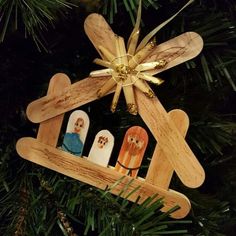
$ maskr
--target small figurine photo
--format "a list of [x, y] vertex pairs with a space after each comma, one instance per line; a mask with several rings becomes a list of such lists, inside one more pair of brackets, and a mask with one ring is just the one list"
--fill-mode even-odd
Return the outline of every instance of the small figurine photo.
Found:
[[108, 164], [111, 154], [114, 144], [114, 138], [112, 134], [107, 130], [102, 130], [98, 132], [96, 136], [88, 156], [87, 160], [91, 161], [99, 165], [106, 167], [108, 166]]
[[89, 118], [87, 114], [83, 111], [81, 110], [76, 110], [70, 115], [65, 135], [63, 140], [62, 149], [63, 150], [68, 152], [77, 156], [82, 156], [82, 153], [84, 145], [88, 130], [89, 126]]

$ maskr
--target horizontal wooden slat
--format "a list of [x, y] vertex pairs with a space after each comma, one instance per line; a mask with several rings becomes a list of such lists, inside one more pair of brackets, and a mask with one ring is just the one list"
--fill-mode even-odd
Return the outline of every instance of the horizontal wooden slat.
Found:
[[54, 117], [69, 111], [81, 106], [97, 99], [97, 92], [100, 87], [110, 78], [108, 77], [100, 77], [98, 78], [87, 78], [77, 82], [66, 88], [49, 95], [45, 96], [30, 103], [27, 108], [26, 113], [29, 120], [35, 123], [39, 123], [46, 120]]
[[[19, 155], [25, 159], [63, 174], [101, 189], [105, 189], [108, 185], [109, 187], [124, 176], [115, 170], [97, 165], [85, 159], [76, 157], [63, 151], [42, 143], [33, 138], [26, 137], [28, 138], [21, 138], [17, 143], [16, 148]], [[129, 197], [129, 200], [136, 201], [137, 197], [141, 196], [139, 203], [143, 202], [148, 197], [158, 193], [158, 198], [164, 197], [164, 201], [165, 207], [161, 210], [166, 211], [179, 204], [180, 208], [172, 214], [172, 218], [183, 218], [190, 212], [190, 203], [186, 196], [173, 190], [168, 191], [157, 187], [139, 179], [133, 179], [132, 183], [128, 185], [128, 188], [125, 194], [126, 195], [139, 186], [139, 189]], [[132, 179], [132, 177], [126, 176], [116, 187], [112, 189], [112, 193], [118, 195], [121, 191]]]
[[[26, 112], [29, 119], [30, 120], [35, 123], [38, 123], [56, 116], [66, 112], [93, 101], [97, 99], [97, 90], [101, 88], [102, 86], [110, 77], [100, 77], [96, 78], [87, 78], [75, 83], [66, 89], [57, 92], [51, 95], [46, 96], [36, 100], [29, 104]], [[199, 54], [202, 48], [203, 44], [201, 37], [197, 34], [193, 32], [188, 32], [161, 44], [156, 46], [155, 48], [148, 58], [147, 58], [142, 62], [155, 61], [162, 59], [167, 59], [167, 65], [163, 68], [158, 68], [150, 72], [152, 74], [156, 74], [171, 68], [186, 61], [191, 59]]]

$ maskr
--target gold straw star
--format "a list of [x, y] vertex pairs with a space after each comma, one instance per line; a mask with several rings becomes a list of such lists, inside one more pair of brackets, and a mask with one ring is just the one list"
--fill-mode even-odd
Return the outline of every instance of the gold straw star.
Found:
[[190, 0], [182, 9], [169, 19], [157, 27], [144, 38], [138, 46], [138, 41], [140, 33], [141, 11], [141, 2], [140, 0], [139, 5], [136, 22], [133, 30], [129, 38], [127, 48], [125, 47], [124, 39], [120, 36], [113, 34], [111, 29], [103, 17], [99, 15], [93, 16], [95, 18], [89, 24], [85, 22], [85, 31], [103, 59], [95, 58], [94, 63], [105, 67], [108, 69], [97, 70], [90, 73], [90, 77], [97, 77], [108, 76], [112, 77], [97, 91], [98, 98], [104, 97], [107, 93], [115, 88], [115, 94], [114, 94], [111, 106], [111, 111], [114, 112], [117, 106], [121, 91], [123, 89], [128, 111], [132, 114], [136, 115], [138, 113], [134, 93], [134, 87], [142, 91], [146, 95], [152, 99], [155, 95], [153, 91], [148, 84], [147, 81], [157, 85], [161, 85], [164, 81], [161, 79], [153, 76], [152, 70], [164, 68], [168, 62], [165, 58], [149, 62], [145, 62], [145, 59], [155, 50], [156, 44], [154, 40], [150, 40], [156, 33], [159, 30], [171, 20], [183, 9], [193, 1]]

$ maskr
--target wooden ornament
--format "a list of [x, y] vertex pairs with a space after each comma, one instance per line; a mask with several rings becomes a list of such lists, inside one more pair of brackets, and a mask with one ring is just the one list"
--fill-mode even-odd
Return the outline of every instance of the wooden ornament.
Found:
[[[43, 143], [56, 147], [61, 128], [62, 123], [64, 118], [64, 114], [62, 114], [55, 117], [49, 119], [40, 123], [37, 135], [37, 140]], [[54, 94], [54, 93], [63, 89], [66, 87], [71, 85], [71, 83], [69, 77], [64, 74], [60, 73], [58, 73], [53, 76], [50, 81], [47, 94]]]
[[[159, 144], [157, 144], [155, 148], [147, 174], [146, 179], [146, 181], [150, 183], [158, 186], [164, 189], [169, 189], [170, 182], [174, 171], [174, 169], [168, 160]], [[189, 119], [187, 115], [184, 111], [177, 109], [176, 109], [169, 112], [168, 115], [184, 138], [186, 134], [189, 126]]]
[[[204, 172], [182, 136], [177, 128], [157, 98], [150, 100], [142, 93], [135, 89], [135, 94], [137, 98], [139, 111], [141, 116], [158, 142], [159, 147], [161, 148], [173, 169], [178, 173], [180, 177], [184, 176], [181, 180], [189, 179], [191, 187], [201, 184], [204, 179]], [[58, 149], [50, 145], [46, 145], [36, 139], [30, 138], [22, 138], [17, 143], [17, 151], [19, 155], [26, 159], [63, 174], [74, 178], [102, 189], [112, 184], [124, 175], [117, 171], [112, 167], [102, 167], [83, 158], [75, 158], [75, 156]], [[162, 211], [166, 211], [175, 205], [179, 205], [180, 209], [170, 215], [175, 218], [182, 218], [186, 216], [190, 209], [190, 203], [186, 196], [173, 190], [160, 187], [154, 183], [150, 183], [144, 179], [136, 177], [127, 190], [131, 191], [140, 185], [140, 189], [128, 199], [135, 201], [137, 196], [141, 197], [139, 203], [158, 192], [159, 197], [164, 197], [164, 206]], [[72, 102], [73, 97], [63, 94], [63, 91], [68, 91], [76, 85], [72, 85], [65, 90], [53, 95], [59, 103], [58, 106], [53, 106], [54, 112], [58, 115], [62, 111], [61, 109], [64, 103], [72, 104], [65, 109], [74, 109], [74, 102]], [[90, 89], [85, 95], [79, 86], [77, 90], [82, 92], [77, 94], [77, 96], [81, 103], [85, 104], [92, 100], [96, 100], [94, 90]], [[116, 194], [120, 194], [120, 190], [134, 177], [126, 176], [123, 182], [114, 189], [112, 189], [112, 193]], [[94, 86], [94, 81], [90, 77], [80, 82], [83, 88], [86, 84], [91, 88]], [[43, 109], [39, 106], [35, 109], [40, 113]], [[189, 167], [193, 173], [188, 172]], [[152, 161], [149, 168], [152, 168]], [[190, 177], [185, 177], [190, 174]], [[176, 163], [175, 158], [178, 160]], [[81, 96], [84, 96], [85, 100]], [[196, 168], [196, 173], [194, 172]]]
[[141, 165], [142, 160], [148, 143], [148, 136], [146, 131], [142, 127], [136, 126], [132, 126], [134, 127], [129, 128], [126, 133], [123, 142], [115, 167], [115, 170], [119, 171], [121, 173], [128, 175], [132, 177], [137, 177], [138, 171]]
[[169, 118], [168, 114], [160, 102], [157, 97], [150, 99], [138, 90], [136, 90], [137, 101], [139, 113], [158, 142], [158, 144], [161, 148], [170, 163], [183, 184], [191, 188], [197, 188], [203, 183], [205, 178], [205, 174], [204, 170], [192, 151], [175, 125], [173, 121]]
[[[99, 97], [97, 93], [108, 81], [111, 83], [108, 87], [101, 95], [107, 95], [115, 91], [115, 87], [116, 83], [112, 78], [108, 76], [103, 77], [89, 78], [79, 81], [64, 89], [52, 95], [48, 95], [38, 99], [30, 103], [27, 108], [26, 113], [29, 120], [35, 123], [39, 123], [43, 121], [56, 116], [77, 108], [83, 105], [93, 101]], [[152, 74], [157, 74], [178, 65], [195, 57], [199, 54], [201, 47], [202, 49], [203, 43], [202, 38], [197, 34], [193, 32], [187, 32], [170, 40], [159, 45], [155, 46], [152, 56], [162, 54], [165, 59], [170, 61], [165, 67], [161, 68], [158, 67], [154, 70], [148, 71]], [[100, 37], [92, 39], [96, 45], [98, 39], [105, 43], [106, 40]], [[147, 57], [147, 61], [149, 60]], [[115, 45], [114, 48], [115, 51]]]
[[[148, 197], [158, 194], [157, 198], [163, 198], [164, 207], [162, 209], [164, 212], [177, 205], [181, 208], [171, 214], [171, 217], [178, 219], [185, 217], [190, 212], [191, 205], [186, 196], [173, 190], [165, 190], [154, 185], [148, 183], [143, 179], [134, 179], [129, 176], [124, 176], [123, 174], [116, 171], [112, 168], [105, 168], [89, 161], [83, 158], [77, 158], [73, 155], [40, 142], [36, 139], [27, 137], [18, 140], [16, 147], [18, 154], [25, 159], [55, 171], [91, 185], [101, 189], [104, 189], [113, 184], [122, 178], [122, 179], [117, 186], [111, 189], [111, 192], [116, 195], [120, 195], [121, 197], [125, 197], [132, 191], [137, 188], [135, 192], [128, 197], [129, 200], [135, 202], [139, 196], [140, 198], [138, 202], [140, 204]], [[127, 190], [121, 194], [121, 192], [125, 187]]]
[[61, 146], [61, 149], [77, 156], [82, 156], [82, 153], [84, 145], [88, 130], [89, 126], [89, 118], [87, 114], [83, 111], [81, 110], [76, 110], [70, 115], [65, 135], [64, 136], [63, 142]]
[[96, 136], [88, 156], [87, 160], [95, 163], [102, 166], [107, 167], [109, 162], [112, 151], [114, 144], [114, 136], [107, 130], [102, 130], [98, 132]]
[[[167, 47], [161, 47], [161, 51], [158, 55], [156, 51], [157, 47], [154, 39], [148, 43], [146, 36], [141, 43], [142, 47], [138, 46], [137, 44], [139, 36], [139, 27], [141, 16], [141, 10], [139, 10], [134, 30], [132, 32], [128, 42], [128, 54], [123, 38], [115, 34], [114, 33], [104, 18], [98, 14], [91, 14], [86, 18], [84, 26], [87, 35], [103, 59], [95, 59], [95, 61], [101, 65], [109, 68], [109, 70], [92, 71], [89, 76], [95, 76], [102, 75], [110, 77], [111, 79], [105, 82], [103, 86], [97, 92], [99, 98], [103, 97], [108, 92], [116, 87], [114, 96], [112, 101], [111, 110], [113, 112], [115, 111], [121, 91], [123, 90], [125, 97], [128, 112], [134, 115], [137, 115], [137, 106], [134, 95], [133, 86], [137, 88], [149, 97], [153, 98], [154, 94], [146, 81], [155, 81], [156, 85], [161, 85], [160, 80], [151, 76], [172, 66], [167, 64], [175, 65], [180, 63], [180, 57], [184, 54], [185, 59], [196, 56], [202, 50], [203, 42], [201, 38], [198, 34], [191, 32], [181, 35], [183, 37], [175, 38], [174, 42], [175, 45], [177, 40], [179, 45], [178, 47], [172, 47], [171, 41]], [[147, 63], [152, 64], [157, 66], [151, 67], [147, 66]], [[196, 45], [192, 50], [191, 46], [193, 43]], [[190, 55], [185, 51], [191, 51]], [[147, 44], [143, 42], [147, 40]], [[140, 73], [140, 69], [142, 69], [141, 74]]]
[[[137, 23], [129, 41], [128, 50], [131, 54], [127, 55], [125, 45], [122, 37], [115, 35], [110, 27], [102, 16], [97, 14], [92, 14], [87, 17], [84, 25], [86, 33], [100, 55], [102, 59], [95, 59], [95, 63], [104, 66], [108, 69], [91, 72], [91, 77], [82, 80], [71, 85], [67, 76], [62, 74], [55, 75], [50, 83], [50, 88], [47, 95], [30, 103], [27, 108], [26, 114], [31, 122], [40, 123], [37, 139], [27, 137], [19, 139], [16, 146], [18, 154], [23, 158], [63, 174], [101, 189], [105, 189], [117, 182], [116, 186], [110, 189], [112, 193], [129, 199], [135, 202], [139, 196], [138, 204], [157, 193], [159, 198], [163, 198], [164, 206], [161, 210], [165, 212], [177, 205], [181, 207], [170, 215], [175, 218], [183, 218], [189, 213], [191, 206], [190, 202], [186, 196], [169, 188], [170, 181], [174, 170], [183, 184], [194, 189], [203, 183], [205, 176], [203, 168], [184, 139], [188, 126], [188, 117], [182, 110], [174, 110], [168, 113], [146, 82], [161, 84], [162, 80], [152, 76], [193, 58], [199, 54], [203, 46], [202, 38], [194, 32], [188, 32], [181, 35], [159, 45], [154, 44], [154, 42], [144, 43], [136, 49], [139, 35], [139, 28]], [[64, 113], [68, 112], [108, 94], [115, 92], [110, 110], [115, 111], [120, 94], [123, 89], [129, 113], [139, 114], [150, 130], [157, 142], [147, 174], [146, 180], [137, 176], [138, 169], [130, 173], [118, 163], [115, 167], [107, 166], [108, 160], [107, 153], [99, 153], [93, 145], [89, 157], [79, 158], [72, 154], [56, 148], [59, 131]], [[140, 166], [142, 157], [148, 142], [148, 137], [141, 127], [130, 128], [139, 132], [137, 136], [131, 136], [128, 131], [117, 160], [125, 167], [131, 168]], [[134, 141], [135, 140], [142, 140], [141, 151], [132, 153]], [[71, 134], [77, 121], [73, 118], [71, 129], [66, 132]], [[137, 162], [132, 162], [134, 156]], [[127, 192], [122, 192], [125, 187]], [[50, 133], [47, 139], [47, 132]], [[139, 7], [139, 16], [141, 11]], [[140, 16], [137, 21], [140, 22]], [[133, 142], [131, 146], [127, 145]], [[104, 163], [100, 164], [102, 159]]]

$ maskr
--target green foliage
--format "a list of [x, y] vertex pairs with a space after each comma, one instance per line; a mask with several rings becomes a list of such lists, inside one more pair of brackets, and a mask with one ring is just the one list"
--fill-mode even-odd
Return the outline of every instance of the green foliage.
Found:
[[[139, 0], [125, 0], [121, 1], [113, 0], [105, 0], [103, 5], [102, 8], [102, 13], [107, 16], [108, 20], [112, 25], [114, 18], [114, 16], [118, 13], [118, 9], [122, 8], [120, 7], [123, 6], [124, 6], [130, 17], [130, 19], [133, 25], [135, 24], [136, 14], [137, 9], [139, 4]], [[142, 3], [143, 7], [147, 9], [148, 7], [152, 7], [157, 10], [160, 6], [157, 0], [143, 0]]]
[[[24, 177], [20, 182], [20, 188], [16, 188], [14, 194], [10, 191], [6, 196], [6, 191], [1, 185], [0, 188], [6, 197], [1, 200], [1, 204], [9, 207], [1, 207], [0, 215], [2, 219], [1, 231], [8, 235], [56, 235], [64, 235], [75, 235], [78, 230], [83, 231], [85, 235], [90, 235], [91, 231], [95, 231], [102, 235], [136, 235], [179, 234], [186, 233], [186, 230], [175, 229], [177, 224], [187, 224], [191, 221], [176, 221], [168, 219], [168, 215], [176, 210], [177, 207], [170, 210], [166, 213], [159, 213], [162, 206], [162, 200], [155, 196], [148, 198], [140, 205], [136, 203], [131, 203], [127, 200], [120, 197], [113, 196], [108, 190], [102, 191], [66, 177], [62, 178], [59, 174], [52, 172], [45, 172], [45, 169], [33, 167], [30, 172], [24, 173]], [[8, 218], [5, 216], [14, 217], [9, 228], [7, 224]], [[123, 191], [120, 193], [128, 197], [134, 193], [135, 190], [129, 193]], [[113, 184], [112, 189], [117, 185]], [[13, 206], [16, 202], [18, 206]]]
[[201, 78], [205, 78], [206, 84], [209, 91], [216, 89], [221, 89], [227, 82], [231, 86], [234, 91], [236, 91], [235, 73], [235, 55], [236, 51], [235, 45], [236, 37], [235, 20], [229, 11], [229, 8], [233, 9], [235, 6], [234, 4], [229, 2], [228, 8], [222, 9], [218, 11], [221, 5], [217, 5], [213, 8], [208, 8], [204, 5], [195, 6], [193, 14], [185, 14], [186, 27], [190, 28], [197, 32], [203, 37], [204, 41], [204, 50], [201, 56], [201, 61], [202, 69], [204, 74]]
[[[219, 117], [216, 116], [212, 117], [207, 116], [200, 121], [193, 122], [191, 125], [191, 134], [189, 138], [192, 143], [192, 145], [197, 147], [202, 154], [207, 154], [209, 157], [213, 155], [219, 155], [223, 156], [224, 148], [229, 146], [233, 146], [235, 142], [234, 131], [236, 130], [236, 126], [235, 122], [227, 121], [227, 116]], [[215, 157], [213, 161], [216, 161]]]
[[62, 15], [62, 13], [66, 8], [70, 8], [71, 4], [65, 0], [56, 0], [58, 1], [50, 0], [43, 0], [39, 1], [35, 0], [0, 0], [0, 12], [1, 16], [0, 21], [2, 27], [0, 27], [0, 43], [4, 40], [6, 33], [9, 28], [18, 29], [19, 25], [25, 29], [25, 36], [30, 35], [33, 39], [39, 49], [44, 48], [46, 51], [43, 35], [43, 31], [47, 31], [49, 23], [52, 26], [58, 16], [58, 14]]

